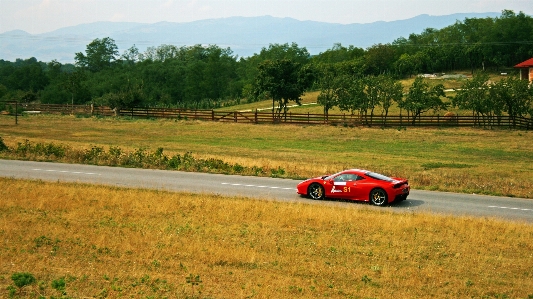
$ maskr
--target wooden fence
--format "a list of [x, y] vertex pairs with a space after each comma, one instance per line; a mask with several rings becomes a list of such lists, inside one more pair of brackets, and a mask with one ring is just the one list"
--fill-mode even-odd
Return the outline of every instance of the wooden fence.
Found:
[[315, 125], [360, 126], [391, 127], [405, 127], [409, 126], [432, 127], [485, 127], [490, 128], [494, 127], [522, 129], [527, 130], [533, 129], [533, 119], [521, 117], [514, 119], [508, 116], [501, 116], [485, 117], [469, 115], [446, 116], [438, 115], [425, 115], [414, 118], [405, 115], [373, 116], [367, 116], [344, 114], [329, 114], [295, 113], [289, 112], [285, 115], [279, 116], [271, 112], [241, 111], [226, 112], [211, 110], [193, 110], [169, 108], [128, 108], [116, 111], [104, 106], [82, 105], [25, 104], [17, 104], [27, 113], [77, 114], [103, 116], [127, 116], [137, 118], [164, 118], [226, 122], [261, 124], [270, 124], [274, 123], [285, 124]]

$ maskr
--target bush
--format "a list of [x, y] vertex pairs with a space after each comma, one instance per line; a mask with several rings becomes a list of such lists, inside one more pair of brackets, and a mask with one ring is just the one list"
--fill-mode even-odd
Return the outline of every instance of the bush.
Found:
[[25, 286], [27, 286], [35, 283], [36, 281], [35, 277], [30, 273], [14, 273], [11, 277], [14, 283], [19, 289]]
[[176, 170], [231, 174], [263, 176], [269, 175], [272, 177], [287, 177], [286, 170], [280, 167], [270, 169], [257, 166], [249, 167], [237, 163], [233, 164], [219, 159], [213, 158], [203, 159], [194, 157], [190, 151], [182, 155], [178, 154], [171, 156], [165, 155], [163, 148], [159, 147], [154, 152], [139, 148], [131, 152], [125, 151], [118, 147], [111, 146], [107, 152], [102, 146], [92, 146], [88, 149], [77, 150], [65, 145], [59, 145], [51, 143], [33, 143], [28, 140], [19, 143], [13, 148], [7, 147], [0, 137], [0, 152], [4, 150], [8, 150], [15, 156], [33, 159], [44, 156], [48, 159], [87, 164], [146, 168], [169, 169]]
[[60, 278], [56, 280], [53, 280], [51, 284], [52, 288], [58, 291], [62, 294], [66, 294], [65, 291], [66, 287], [66, 283], [64, 278]]
[[4, 151], [8, 151], [10, 149], [5, 144], [1, 136], [0, 138], [0, 152]]
[[61, 158], [65, 157], [68, 147], [61, 145], [56, 145], [52, 143], [46, 144], [42, 143], [38, 143], [34, 145], [28, 140], [26, 140], [22, 143], [18, 143], [15, 149], [15, 153], [20, 155], [25, 156], [29, 154], [39, 155], [49, 157], [54, 156], [57, 158]]

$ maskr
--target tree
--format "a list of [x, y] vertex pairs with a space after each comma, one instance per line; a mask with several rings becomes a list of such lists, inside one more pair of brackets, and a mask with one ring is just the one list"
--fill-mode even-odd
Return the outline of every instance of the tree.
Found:
[[530, 86], [528, 81], [513, 77], [509, 77], [494, 84], [490, 90], [490, 95], [493, 99], [495, 103], [495, 106], [500, 107], [505, 110], [513, 122], [513, 125], [516, 125], [516, 119], [527, 115], [528, 113], [531, 114], [533, 102], [533, 87]]
[[402, 102], [403, 94], [403, 88], [402, 84], [389, 76], [381, 75], [377, 77], [378, 89], [379, 93], [377, 103], [382, 107], [384, 116], [387, 117], [389, 109], [394, 102], [399, 104]]
[[254, 96], [257, 97], [264, 95], [271, 97], [273, 105], [272, 110], [274, 114], [275, 108], [275, 102], [279, 103], [276, 111], [279, 119], [282, 111], [285, 117], [287, 110], [287, 105], [291, 100], [300, 105], [301, 97], [305, 91], [312, 84], [312, 71], [308, 68], [302, 67], [302, 64], [286, 59], [281, 60], [268, 60], [259, 65], [259, 72], [255, 81], [254, 92]]
[[49, 78], [42, 68], [47, 66], [39, 62], [33, 57], [25, 60], [17, 59], [16, 63], [11, 63], [0, 71], [0, 83], [6, 86], [8, 90], [13, 91], [18, 90], [35, 93], [45, 88], [49, 83]]
[[323, 64], [318, 67], [318, 76], [316, 85], [320, 92], [317, 98], [317, 103], [323, 107], [325, 117], [327, 118], [328, 113], [330, 109], [338, 105], [340, 99], [345, 92], [347, 87], [345, 83], [346, 79], [345, 80], [346, 75], [341, 72], [339, 68], [332, 64]]
[[363, 57], [365, 53], [365, 50], [361, 48], [357, 48], [353, 46], [350, 46], [347, 48], [343, 46], [339, 43], [333, 45], [332, 49], [329, 49], [324, 52], [312, 57], [311, 59], [313, 63], [333, 63], [333, 64], [347, 61], [351, 61], [355, 59]]
[[85, 68], [93, 72], [97, 72], [107, 68], [111, 67], [117, 59], [118, 55], [118, 48], [116, 45], [114, 40], [108, 37], [101, 39], [96, 39], [91, 42], [86, 48], [86, 54], [79, 52], [75, 54], [75, 59], [76, 65], [80, 67]]
[[396, 72], [401, 76], [406, 76], [406, 75], [410, 77], [417, 72], [416, 67], [416, 63], [414, 55], [411, 55], [407, 53], [404, 53], [400, 55], [400, 57], [394, 62]]
[[431, 87], [426, 83], [422, 77], [417, 77], [410, 88], [406, 96], [405, 101], [402, 102], [401, 106], [413, 114], [413, 125], [415, 122], [417, 117], [430, 110], [438, 111], [442, 109], [446, 109], [448, 105], [442, 101], [441, 97], [445, 97], [444, 86], [441, 84]]
[[340, 109], [344, 111], [351, 111], [353, 113], [358, 110], [360, 115], [364, 115], [366, 123], [368, 123], [368, 111], [373, 118], [375, 108], [379, 106], [383, 109], [382, 115], [386, 117], [393, 102], [400, 103], [403, 96], [403, 88], [401, 84], [389, 76], [383, 75], [377, 76], [370, 76], [362, 78], [353, 77], [345, 82], [346, 89], [342, 89], [343, 93], [339, 96], [338, 103]]
[[387, 73], [392, 71], [394, 67], [394, 63], [397, 59], [397, 54], [395, 49], [392, 45], [388, 44], [379, 44], [371, 47], [367, 49], [365, 56], [365, 62], [367, 71], [368, 69], [368, 74], [377, 75]]
[[60, 78], [62, 71], [62, 64], [56, 60], [53, 60], [47, 64], [47, 71], [50, 81], [55, 81], [55, 80]]
[[489, 87], [488, 83], [489, 77], [488, 73], [481, 72], [479, 73], [475, 73], [471, 80], [466, 81], [457, 92], [457, 95], [452, 100], [453, 105], [462, 109], [467, 109], [472, 110], [473, 114], [483, 117], [492, 113], [495, 109], [495, 108], [492, 102], [492, 98], [489, 94]]
[[365, 93], [366, 81], [362, 78], [355, 76], [346, 75], [340, 78], [342, 83], [345, 87], [339, 95], [338, 102], [338, 107], [343, 111], [349, 111], [353, 116], [356, 111], [361, 115], [366, 113], [368, 106], [368, 99]]
[[310, 57], [309, 53], [305, 47], [301, 48], [294, 42], [289, 45], [288, 43], [282, 44], [270, 44], [268, 48], [263, 47], [258, 57], [260, 61], [271, 60], [290, 60], [302, 64], [302, 65], [307, 63]]
[[66, 78], [63, 82], [63, 87], [71, 96], [71, 104], [74, 105], [76, 96], [81, 94], [82, 90], [84, 90], [83, 83], [83, 79], [84, 81], [85, 77], [84, 73], [80, 71], [78, 71], [71, 73], [67, 74]]
[[7, 87], [2, 84], [0, 84], [0, 98], [1, 100], [4, 96], [5, 95], [9, 92], [8, 91]]
[[141, 56], [138, 49], [134, 44], [133, 46], [126, 50], [124, 52], [121, 57], [125, 64], [130, 65], [134, 64], [138, 61], [140, 60]]
[[267, 61], [273, 61], [287, 59], [301, 64], [302, 66], [308, 64], [311, 56], [305, 47], [300, 48], [296, 43], [290, 44], [286, 43], [284, 44], [270, 44], [268, 48], [263, 47], [259, 54], [254, 54], [253, 56], [245, 58], [240, 58], [239, 62], [236, 68], [236, 72], [239, 77], [240, 81], [239, 85], [243, 86], [243, 94], [248, 97], [248, 101], [254, 101], [260, 99], [254, 95], [255, 81], [259, 74], [259, 65]]
[[135, 107], [142, 103], [144, 96], [143, 87], [142, 83], [136, 83], [128, 81], [122, 88], [120, 91], [116, 92], [109, 93], [103, 96], [103, 101], [118, 113], [121, 109]]

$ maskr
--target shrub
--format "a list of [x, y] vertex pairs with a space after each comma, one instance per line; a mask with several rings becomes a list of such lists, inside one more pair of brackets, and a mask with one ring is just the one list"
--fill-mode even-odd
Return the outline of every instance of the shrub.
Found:
[[27, 286], [35, 283], [36, 281], [35, 277], [30, 273], [22, 272], [20, 273], [14, 273], [10, 278], [14, 281], [13, 282], [19, 289], [25, 286]]
[[60, 278], [56, 280], [53, 280], [51, 284], [52, 288], [58, 291], [62, 294], [64, 295], [65, 293], [66, 283], [64, 278]]
[[4, 151], [8, 151], [10, 149], [5, 144], [1, 136], [0, 138], [0, 152]]
[[31, 148], [31, 144], [29, 140], [25, 139], [23, 143], [18, 142], [15, 151], [16, 153], [24, 156], [28, 153], [29, 153]]
[[43, 155], [47, 157], [49, 157], [53, 155], [58, 158], [61, 158], [65, 156], [65, 153], [66, 149], [64, 146], [58, 145], [51, 143], [47, 144], [39, 143], [33, 147], [32, 151], [36, 154]]
[[239, 164], [235, 164], [233, 167], [234, 172], [239, 173], [243, 172], [244, 168], [244, 167]]
[[271, 169], [271, 177], [280, 177], [284, 175], [285, 175], [285, 170], [283, 168], [279, 167], [276, 169]]
[[96, 163], [96, 159], [100, 157], [104, 152], [104, 150], [102, 147], [94, 146], [90, 149], [85, 151], [84, 155], [83, 156], [84, 162], [91, 162]]

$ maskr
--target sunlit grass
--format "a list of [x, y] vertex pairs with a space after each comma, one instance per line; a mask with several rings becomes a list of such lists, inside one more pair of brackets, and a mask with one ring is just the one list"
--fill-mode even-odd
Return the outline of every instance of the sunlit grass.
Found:
[[[26, 298], [59, 298], [62, 294], [52, 287], [52, 282], [62, 279], [67, 282], [63, 295], [69, 298], [245, 298], [466, 298], [527, 298], [533, 294], [533, 242], [533, 229], [532, 225], [477, 218], [449, 217], [373, 208], [356, 203], [340, 206], [253, 200], [244, 198], [229, 198], [212, 195], [176, 193], [60, 183], [51, 183], [0, 178], [0, 235], [3, 243], [0, 249], [0, 297], [7, 298], [7, 286], [12, 285], [11, 274], [27, 271], [36, 277], [36, 283], [16, 291], [16, 295]], [[195, 286], [188, 282], [187, 277], [201, 281]]]
[[[14, 125], [12, 117], [0, 117], [0, 134], [6, 144], [13, 147], [27, 139], [33, 142], [63, 144], [79, 149], [89, 149], [93, 146], [100, 146], [107, 150], [112, 146], [128, 151], [143, 149], [153, 151], [161, 147], [167, 155], [191, 153], [198, 158], [216, 158], [232, 164], [269, 169], [283, 168], [287, 177], [310, 177], [334, 172], [348, 168], [364, 168], [409, 179], [414, 188], [436, 190], [533, 198], [533, 152], [531, 148], [533, 132], [508, 130], [488, 130], [468, 128], [413, 128], [389, 129], [358, 127], [271, 125], [165, 120], [134, 120], [107, 118], [78, 118], [71, 116], [56, 116], [42, 115], [21, 117], [18, 125]], [[463, 164], [470, 167], [454, 167]], [[429, 165], [438, 165], [441, 167], [426, 167]]]

